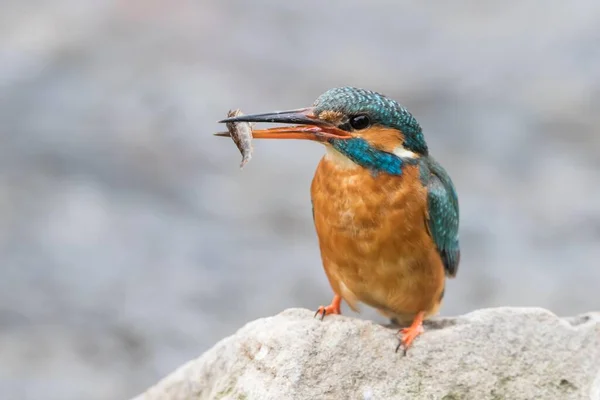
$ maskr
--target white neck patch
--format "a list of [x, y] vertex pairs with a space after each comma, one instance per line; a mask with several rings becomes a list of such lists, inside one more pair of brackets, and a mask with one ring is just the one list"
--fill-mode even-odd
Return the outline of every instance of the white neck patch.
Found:
[[401, 158], [406, 158], [413, 159], [418, 157], [418, 155], [412, 151], [408, 150], [401, 146], [399, 146], [394, 149], [393, 154]]

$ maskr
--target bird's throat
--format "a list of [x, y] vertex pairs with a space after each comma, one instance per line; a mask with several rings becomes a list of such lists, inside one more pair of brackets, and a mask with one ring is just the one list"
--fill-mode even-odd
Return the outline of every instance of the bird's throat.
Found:
[[402, 175], [402, 169], [406, 162], [403, 158], [391, 153], [377, 149], [372, 146], [365, 140], [361, 138], [355, 138], [351, 139], [333, 139], [329, 141], [330, 145], [338, 152], [352, 162], [359, 166], [366, 168], [374, 172], [383, 172], [392, 175]]

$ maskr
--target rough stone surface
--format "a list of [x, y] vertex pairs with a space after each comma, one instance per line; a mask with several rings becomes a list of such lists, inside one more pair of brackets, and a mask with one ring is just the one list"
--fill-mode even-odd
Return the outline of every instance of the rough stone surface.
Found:
[[600, 399], [600, 313], [594, 313], [563, 319], [541, 308], [497, 308], [481, 310], [459, 317], [435, 319], [426, 324], [426, 333], [417, 340], [406, 356], [394, 351], [397, 342], [394, 329], [371, 322], [343, 316], [328, 316], [323, 322], [313, 318], [313, 312], [302, 309], [289, 309], [276, 316], [257, 320], [248, 324], [232, 336], [221, 341], [199, 358], [188, 363], [139, 396], [134, 400], [251, 399], [431, 399], [449, 400], [470, 399], [482, 400], [559, 399]]

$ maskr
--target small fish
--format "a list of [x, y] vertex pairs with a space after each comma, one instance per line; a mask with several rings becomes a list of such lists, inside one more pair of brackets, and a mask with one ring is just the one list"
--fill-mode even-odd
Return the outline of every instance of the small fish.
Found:
[[[239, 168], [243, 168], [247, 162], [251, 160], [253, 148], [252, 147], [252, 124], [245, 122], [239, 122], [235, 123], [231, 122], [226, 124], [228, 132], [222, 132], [214, 134], [217, 136], [230, 136], [238, 148], [242, 156], [242, 160]], [[228, 111], [227, 117], [236, 117], [244, 114], [238, 109]]]

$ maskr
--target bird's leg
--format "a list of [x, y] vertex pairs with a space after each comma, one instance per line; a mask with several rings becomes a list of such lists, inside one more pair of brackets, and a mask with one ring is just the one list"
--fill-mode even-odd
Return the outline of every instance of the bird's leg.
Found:
[[396, 353], [402, 345], [404, 348], [404, 356], [408, 350], [415, 338], [422, 334], [424, 331], [423, 325], [422, 325], [424, 317], [425, 312], [419, 312], [415, 317], [410, 327], [401, 329], [398, 333], [402, 335], [399, 343], [396, 349]]
[[342, 300], [341, 296], [336, 294], [332, 300], [331, 304], [325, 307], [326, 306], [320, 306], [316, 313], [315, 312], [315, 317], [320, 314], [321, 316], [321, 320], [323, 319], [325, 315], [332, 314], [341, 314], [341, 300]]

